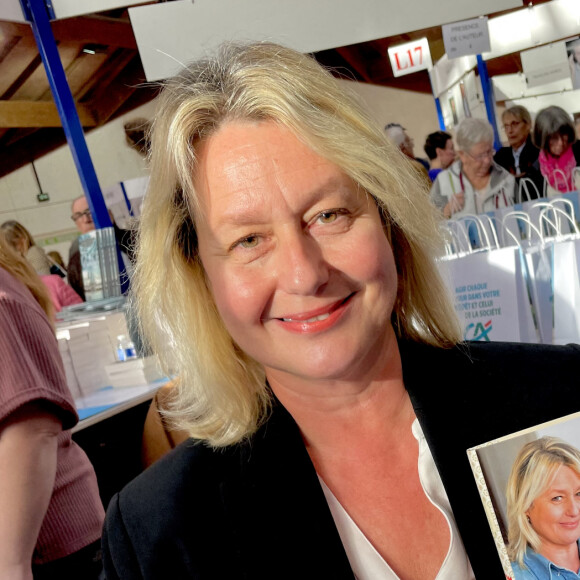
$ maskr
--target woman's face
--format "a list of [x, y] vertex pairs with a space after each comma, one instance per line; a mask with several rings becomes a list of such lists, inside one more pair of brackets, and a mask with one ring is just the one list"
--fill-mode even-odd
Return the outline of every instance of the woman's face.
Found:
[[196, 223], [201, 259], [219, 312], [231, 336], [242, 349], [265, 366], [268, 375], [321, 379], [343, 378], [367, 367], [382, 356], [383, 342], [391, 335], [388, 331], [397, 288], [395, 262], [374, 201], [364, 193], [336, 166], [318, 155], [298, 140], [291, 131], [272, 122], [232, 122], [223, 127], [200, 147], [196, 187], [205, 215]]
[[506, 112], [503, 116], [502, 120], [508, 141], [511, 147], [515, 149], [519, 148], [526, 140], [530, 131], [530, 127], [528, 124], [511, 113]]
[[533, 528], [541, 539], [542, 549], [566, 546], [576, 542], [580, 537], [580, 476], [569, 467], [563, 465], [558, 468], [549, 488], [536, 499], [526, 513]]
[[550, 154], [555, 157], [559, 157], [567, 151], [569, 144], [568, 136], [557, 133], [549, 138], [548, 146]]
[[493, 160], [494, 151], [492, 143], [487, 141], [482, 141], [473, 146], [467, 151], [459, 151], [459, 155], [462, 163], [462, 169], [469, 179], [486, 177], [489, 173]]

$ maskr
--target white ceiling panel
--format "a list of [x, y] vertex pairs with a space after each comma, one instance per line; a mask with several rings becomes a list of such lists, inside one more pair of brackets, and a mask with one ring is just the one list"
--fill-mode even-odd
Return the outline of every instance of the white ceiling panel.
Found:
[[[304, 52], [312, 52], [362, 42], [478, 16], [488, 13], [521, 6], [521, 0], [455, 0], [414, 0], [410, 2], [391, 0], [256, 0], [183, 0], [131, 8], [129, 12], [148, 81], [159, 80], [174, 75], [189, 61], [205, 56], [223, 42], [233, 40], [269, 40], [281, 43]], [[76, 3], [80, 0], [65, 0]]]
[[27, 22], [23, 14], [19, 0], [0, 0], [0, 20], [6, 21], [19, 22]]
[[[56, 18], [59, 19], [65, 18], [109, 10], [123, 7], [127, 7], [145, 3], [146, 0], [131, 1], [115, 0], [51, 0]], [[4, 2], [7, 0], [0, 0]]]

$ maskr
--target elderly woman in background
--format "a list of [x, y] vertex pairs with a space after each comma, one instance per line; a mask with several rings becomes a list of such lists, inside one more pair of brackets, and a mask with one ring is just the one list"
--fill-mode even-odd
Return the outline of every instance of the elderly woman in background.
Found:
[[568, 580], [580, 578], [579, 540], [580, 536], [580, 450], [555, 437], [543, 437], [524, 445], [513, 464], [507, 488], [508, 535], [509, 541], [508, 550], [516, 580], [547, 580], [558, 577]]
[[574, 183], [575, 168], [580, 165], [580, 144], [576, 139], [576, 131], [570, 115], [563, 108], [556, 106], [549, 106], [538, 113], [534, 127], [533, 138], [535, 144], [540, 150], [538, 165], [539, 169], [546, 180], [548, 197], [564, 192], [572, 191], [578, 188], [578, 184]]
[[521, 178], [527, 178], [532, 180], [533, 185], [525, 188], [530, 199], [541, 197], [544, 189], [543, 178], [536, 165], [540, 151], [533, 143], [531, 138], [532, 122], [529, 111], [524, 106], [516, 105], [505, 110], [502, 114], [502, 121], [509, 145], [498, 150], [494, 157], [494, 161], [515, 176], [518, 184]]
[[101, 569], [99, 543], [104, 512], [99, 495], [95, 473], [86, 455], [71, 439], [71, 428], [79, 421], [73, 399], [68, 388], [54, 330], [50, 322], [53, 309], [45, 287], [25, 259], [11, 248], [0, 233], [0, 544], [0, 579], [5, 580], [98, 580]]
[[[111, 500], [105, 526], [103, 547], [107, 579], [321, 579], [472, 580], [471, 558], [477, 562], [479, 578], [494, 578], [500, 565], [488, 557], [495, 549], [466, 456], [463, 435], [454, 431], [452, 443], [427, 441], [417, 415], [445, 429], [463, 421], [462, 413], [446, 414], [459, 389], [463, 405], [482, 375], [492, 390], [503, 384], [510, 365], [537, 374], [536, 359], [551, 368], [551, 356], [515, 357], [490, 343], [456, 347], [461, 333], [433, 258], [439, 247], [439, 214], [421, 192], [420, 178], [371, 119], [310, 56], [266, 43], [244, 46], [226, 45], [215, 59], [195, 63], [167, 83], [159, 100], [152, 133], [151, 180], [142, 215], [134, 289], [141, 321], [152, 346], [179, 377], [176, 397], [165, 415], [194, 436], [159, 461]], [[553, 349], [559, 371], [579, 362], [573, 347]], [[456, 442], [460, 442], [444, 484], [433, 459], [442, 460]], [[478, 393], [478, 417], [487, 417]], [[471, 541], [468, 559], [463, 540]], [[497, 400], [492, 396], [497, 425]]]
[[456, 136], [456, 143], [459, 159], [448, 168], [439, 173], [431, 189], [431, 200], [443, 213], [446, 218], [459, 217], [468, 214], [477, 214], [513, 205], [515, 192], [515, 178], [503, 168], [493, 161], [494, 152], [493, 145], [493, 129], [486, 120], [475, 118], [466, 118], [460, 123]]

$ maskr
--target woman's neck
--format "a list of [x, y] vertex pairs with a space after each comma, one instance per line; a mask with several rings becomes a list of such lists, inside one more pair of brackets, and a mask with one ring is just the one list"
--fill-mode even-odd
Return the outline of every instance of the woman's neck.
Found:
[[477, 174], [470, 175], [464, 171], [464, 175], [466, 176], [468, 180], [474, 188], [474, 189], [479, 190], [484, 189], [488, 184], [490, 180], [491, 173], [489, 172], [485, 175], [481, 176], [475, 175]]
[[308, 448], [314, 448], [325, 455], [359, 449], [372, 441], [375, 445], [377, 440], [393, 441], [388, 435], [409, 427], [414, 417], [413, 409], [403, 383], [401, 360], [396, 340], [393, 333], [393, 340], [388, 341], [380, 366], [356, 380], [311, 381], [309, 385], [292, 383], [273, 376], [268, 377], [271, 388], [284, 407], [290, 412], [300, 428]]
[[541, 544], [540, 554], [556, 565], [570, 570], [577, 573], [580, 567], [580, 559], [578, 549], [578, 544], [575, 542], [566, 546]]

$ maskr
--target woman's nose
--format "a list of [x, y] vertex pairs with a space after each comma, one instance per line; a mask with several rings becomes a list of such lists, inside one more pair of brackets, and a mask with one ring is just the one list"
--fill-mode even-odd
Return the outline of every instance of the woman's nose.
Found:
[[329, 267], [324, 258], [322, 250], [317, 241], [309, 235], [307, 231], [298, 231], [279, 239], [279, 247], [277, 253], [277, 262], [276, 267], [279, 287], [290, 294], [313, 295], [329, 280]]
[[568, 503], [568, 515], [572, 516], [576, 516], [580, 515], [580, 497], [576, 496], [574, 496], [571, 502]]

